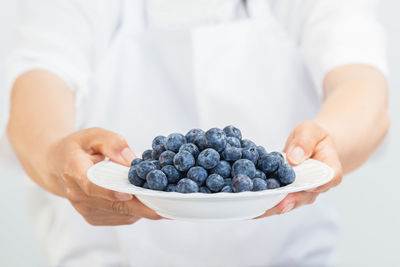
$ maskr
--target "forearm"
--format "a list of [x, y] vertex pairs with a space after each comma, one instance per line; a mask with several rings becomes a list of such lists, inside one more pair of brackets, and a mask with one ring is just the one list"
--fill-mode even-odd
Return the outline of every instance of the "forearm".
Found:
[[46, 165], [45, 152], [51, 144], [72, 132], [74, 128], [74, 97], [72, 91], [68, 88], [67, 84], [56, 76], [46, 71], [37, 70], [28, 72], [20, 76], [16, 81], [13, 87], [11, 98], [10, 120], [8, 126], [8, 135], [14, 149], [23, 167], [30, 177], [38, 184], [47, 189], [51, 189], [53, 193], [60, 194], [57, 190], [58, 186], [51, 183], [58, 183], [54, 181], [45, 180], [46, 174], [45, 175]]
[[330, 72], [326, 77], [324, 83], [324, 90], [325, 96], [324, 103], [320, 111], [315, 120], [319, 125], [327, 130], [333, 138], [336, 144], [345, 173], [354, 170], [366, 161], [382, 140], [388, 130], [390, 122], [387, 110], [387, 96], [388, 92], [386, 82], [382, 74], [374, 68], [364, 65], [347, 65], [336, 69]]

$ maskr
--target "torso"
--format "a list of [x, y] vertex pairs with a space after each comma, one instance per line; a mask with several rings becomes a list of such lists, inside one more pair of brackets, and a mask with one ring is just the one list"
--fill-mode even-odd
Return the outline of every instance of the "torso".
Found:
[[[319, 102], [302, 61], [301, 55], [296, 46], [273, 17], [264, 1], [249, 1], [246, 9], [240, 1], [224, 0], [225, 5], [231, 4], [229, 14], [219, 18], [217, 13], [191, 23], [182, 24], [183, 17], [176, 23], [159, 20], [146, 21], [143, 16], [141, 21], [139, 1], [126, 1], [122, 27], [104, 59], [98, 67], [93, 78], [91, 91], [86, 95], [78, 112], [80, 128], [100, 126], [119, 133], [126, 137], [131, 147], [138, 152], [147, 149], [151, 144], [152, 136], [174, 132], [186, 132], [191, 128], [223, 127], [231, 123], [242, 129], [244, 136], [264, 145], [269, 150], [281, 150], [291, 129], [300, 121], [312, 118], [318, 110]], [[121, 258], [132, 266], [256, 266], [327, 265], [334, 250], [336, 230], [335, 218], [328, 196], [324, 195], [314, 205], [296, 210], [288, 214], [260, 220], [214, 224], [203, 223], [199, 224], [175, 221], [151, 221], [143, 219], [133, 225], [124, 227], [90, 228], [69, 205], [52, 205], [47, 211], [62, 223], [60, 212], [68, 215], [67, 220], [74, 220], [69, 227], [72, 234], [64, 237], [77, 241], [82, 237], [74, 235], [84, 229], [87, 236], [101, 233], [97, 243], [109, 242], [118, 247]], [[73, 250], [85, 249], [90, 250], [94, 242], [88, 239], [77, 244]], [[153, 9], [153, 15], [163, 9]], [[152, 0], [153, 4], [167, 1]], [[51, 196], [53, 203], [60, 202]], [[174, 19], [170, 15], [163, 19]]]

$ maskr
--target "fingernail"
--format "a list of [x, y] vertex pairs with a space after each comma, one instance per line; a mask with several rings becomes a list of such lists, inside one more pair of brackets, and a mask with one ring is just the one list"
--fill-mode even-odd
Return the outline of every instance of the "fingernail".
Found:
[[115, 192], [114, 195], [118, 200], [123, 201], [127, 201], [132, 199], [132, 195], [124, 193], [119, 192]]
[[298, 164], [302, 162], [304, 160], [305, 154], [304, 150], [300, 147], [295, 147], [290, 153], [290, 158], [293, 162], [294, 163]]
[[292, 202], [292, 203], [287, 204], [283, 210], [282, 209], [282, 213], [284, 213], [288, 212], [294, 208], [295, 204], [295, 203]]
[[131, 162], [135, 157], [135, 155], [130, 148], [124, 148], [121, 152], [122, 157], [124, 158], [126, 162], [131, 163]]

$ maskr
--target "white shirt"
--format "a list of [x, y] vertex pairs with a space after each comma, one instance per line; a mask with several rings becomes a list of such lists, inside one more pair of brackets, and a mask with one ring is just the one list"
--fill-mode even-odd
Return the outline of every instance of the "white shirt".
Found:
[[[38, 68], [49, 70], [65, 80], [77, 96], [78, 127], [100, 124], [130, 136], [129, 142], [136, 151], [143, 151], [148, 145], [149, 138], [160, 129], [187, 127], [197, 116], [201, 125], [219, 125], [232, 118], [228, 113], [238, 116], [237, 120], [258, 140], [280, 145], [295, 121], [312, 116], [319, 102], [310, 91], [295, 91], [296, 85], [303, 90], [308, 84], [307, 77], [299, 78], [293, 70], [302, 69], [302, 65], [292, 69], [290, 65], [300, 63], [285, 53], [296, 51], [293, 58], [301, 58], [307, 70], [299, 76], [310, 76], [319, 95], [322, 93], [322, 81], [328, 71], [343, 64], [360, 63], [369, 64], [386, 73], [381, 32], [374, 16], [374, 1], [280, 1], [247, 0], [247, 7], [239, 0], [201, 0], [196, 1], [178, 0], [146, 0], [141, 4], [125, 1], [36, 1], [23, 1], [19, 45], [8, 63], [8, 90], [17, 76], [28, 70]], [[136, 265], [164, 265], [170, 254], [186, 248], [185, 255], [196, 254], [196, 249], [203, 252], [198, 257], [202, 262], [187, 262], [185, 257], [168, 258], [176, 265], [220, 265], [217, 253], [208, 252], [206, 248], [196, 248], [195, 244], [208, 244], [214, 251], [218, 245], [222, 253], [233, 253], [224, 265], [288, 264], [299, 261], [304, 264], [326, 263], [326, 259], [319, 258], [329, 257], [337, 228], [325, 194], [314, 205], [297, 210], [289, 214], [255, 222], [241, 222], [223, 225], [195, 225], [179, 222], [151, 222], [143, 220], [132, 226], [117, 228], [117, 237], [110, 234], [109, 228], [95, 229], [87, 225], [65, 200], [52, 197], [31, 210], [40, 211], [35, 217], [37, 230], [42, 236], [42, 245], [53, 263], [69, 263], [83, 254], [91, 255], [94, 244], [103, 258], [98, 262], [115, 261], [113, 253], [120, 246]], [[173, 47], [189, 36], [193, 38], [196, 86], [201, 87], [196, 114], [172, 120], [176, 127], [162, 124], [145, 104], [153, 101], [148, 90], [158, 86], [157, 81], [169, 82], [163, 71], [174, 77], [184, 70], [186, 62], [175, 64]], [[118, 101], [118, 108], [106, 98], [110, 89], [127, 83], [116, 84], [112, 78], [100, 81], [92, 75], [102, 73], [101, 67], [115, 44], [121, 25], [127, 25], [128, 36], [135, 32], [134, 52], [125, 56], [134, 62], [126, 67], [122, 62], [105, 69], [102, 76], [118, 74], [120, 70], [135, 70], [131, 77], [121, 76], [136, 85], [144, 81], [148, 88], [141, 90], [121, 91], [126, 97], [118, 96], [118, 92], [112, 92], [114, 101]], [[186, 100], [177, 103], [187, 103], [197, 91], [183, 78], [183, 84], [172, 84], [171, 92], [165, 92], [164, 87], [154, 93], [175, 98], [183, 95]], [[133, 112], [128, 99], [140, 99], [140, 111], [146, 110], [146, 117], [132, 116], [131, 124], [141, 129], [133, 133], [120, 115]], [[275, 134], [267, 127], [258, 125], [259, 108], [266, 103], [284, 119], [279, 120], [270, 114], [264, 114], [264, 120], [276, 126]], [[229, 22], [235, 22], [247, 16], [263, 18], [266, 12], [271, 12], [265, 21], [266, 25], [240, 24], [231, 28]], [[164, 53], [159, 60], [148, 45], [158, 44], [154, 40], [166, 41], [167, 45], [153, 51]], [[153, 83], [139, 76], [150, 75], [143, 68], [154, 68], [156, 75]], [[32, 202], [47, 194], [39, 189], [30, 191]], [[229, 84], [230, 75], [212, 75], [218, 73], [241, 73], [243, 77], [237, 77]], [[232, 41], [232, 45], [222, 38], [217, 42], [210, 42], [210, 38], [217, 39], [222, 35]], [[268, 69], [269, 55], [277, 71]], [[169, 64], [165, 70], [156, 68], [159, 62]], [[137, 125], [147, 126], [154, 122], [155, 130], [141, 128]], [[259, 253], [260, 246], [266, 246], [268, 256]], [[160, 258], [149, 261], [152, 249]], [[266, 53], [253, 53], [252, 49], [261, 51], [264, 47], [271, 50]], [[224, 97], [230, 93], [237, 93], [224, 103]], [[270, 11], [262, 7], [267, 2], [272, 5]], [[296, 108], [281, 108], [285, 102]], [[283, 84], [283, 80], [293, 80], [294, 84]], [[250, 241], [255, 248], [249, 248], [249, 244], [238, 241]], [[254, 65], [251, 73], [246, 73], [246, 68]], [[276, 76], [263, 72], [263, 66]], [[73, 239], [74, 236], [85, 236], [84, 240]], [[151, 33], [140, 38], [140, 31]], [[249, 101], [242, 102], [247, 93], [250, 97]], [[218, 31], [206, 25], [218, 25]], [[109, 88], [100, 88], [110, 80]], [[234, 49], [232, 53], [224, 52], [225, 48]], [[194, 34], [186, 35], [191, 29], [196, 29]], [[305, 258], [318, 248], [318, 253]], [[183, 112], [178, 109], [176, 113], [177, 118]], [[235, 37], [236, 30], [244, 35]], [[175, 231], [188, 236], [174, 235]], [[243, 63], [243, 71], [236, 67]], [[213, 115], [226, 112], [218, 118]], [[141, 59], [142, 52], [149, 54]], [[273, 92], [274, 86], [281, 92]], [[118, 110], [110, 115], [109, 110]], [[265, 32], [272, 36], [261, 36]], [[278, 66], [281, 56], [283, 64]], [[277, 20], [278, 24], [268, 27]], [[228, 88], [218, 89], [228, 84]], [[133, 10], [132, 5], [141, 11]]]
[[[9, 94], [13, 83], [17, 77], [28, 70], [38, 68], [46, 69], [58, 75], [66, 81], [75, 92], [87, 89], [92, 69], [105, 53], [119, 24], [124, 1], [92, 0], [79, 1], [21, 0], [21, 19], [18, 38], [18, 47], [10, 58], [7, 66], [5, 99], [9, 99]], [[345, 64], [360, 63], [372, 65], [384, 73], [387, 72], [384, 54], [383, 32], [376, 18], [377, 0], [280, 0], [272, 2], [274, 15], [302, 49], [307, 66], [317, 88], [322, 89], [322, 82], [326, 73], [336, 67]], [[183, 25], [199, 23], [211, 23], [235, 18], [240, 11], [240, 0], [199, 0], [195, 1], [175, 0], [147, 0], [146, 11], [149, 27], [178, 27]], [[0, 119], [0, 132], [3, 133], [8, 119], [8, 102], [6, 102]]]

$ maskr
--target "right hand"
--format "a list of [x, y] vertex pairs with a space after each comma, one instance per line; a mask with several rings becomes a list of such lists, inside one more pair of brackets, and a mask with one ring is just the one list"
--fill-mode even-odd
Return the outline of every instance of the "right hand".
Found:
[[100, 128], [90, 128], [73, 133], [50, 146], [46, 154], [46, 163], [48, 171], [49, 179], [57, 179], [57, 183], [51, 182], [50, 184], [57, 184], [59, 188], [56, 190], [63, 192], [62, 195], [68, 199], [76, 210], [80, 213], [89, 224], [94, 225], [117, 225], [132, 224], [141, 218], [156, 219], [161, 219], [160, 216], [140, 202], [135, 196], [128, 194], [113, 191], [102, 188], [90, 182], [86, 175], [87, 170], [94, 164], [108, 157], [111, 160], [117, 163], [129, 166], [135, 155], [128, 146], [124, 138], [117, 134]]

